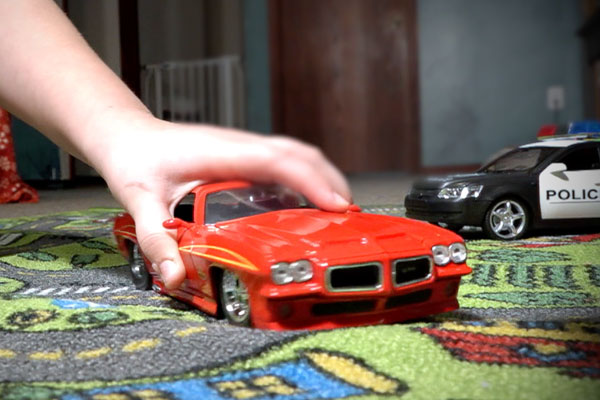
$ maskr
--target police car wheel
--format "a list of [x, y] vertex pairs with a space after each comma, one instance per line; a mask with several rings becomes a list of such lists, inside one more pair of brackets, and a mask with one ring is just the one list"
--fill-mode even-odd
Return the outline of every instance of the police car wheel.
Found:
[[130, 249], [129, 260], [130, 271], [133, 283], [137, 289], [145, 290], [149, 290], [151, 288], [152, 280], [148, 271], [146, 267], [144, 259], [141, 253], [137, 244], [132, 244]]
[[227, 270], [223, 270], [220, 279], [219, 286], [221, 311], [230, 323], [240, 326], [250, 326], [250, 318], [249, 295], [246, 286], [236, 274]]
[[504, 240], [513, 240], [521, 238], [527, 231], [529, 224], [529, 214], [526, 207], [522, 201], [514, 199], [503, 199], [494, 203], [488, 210], [485, 216], [483, 229], [488, 236], [493, 239]]

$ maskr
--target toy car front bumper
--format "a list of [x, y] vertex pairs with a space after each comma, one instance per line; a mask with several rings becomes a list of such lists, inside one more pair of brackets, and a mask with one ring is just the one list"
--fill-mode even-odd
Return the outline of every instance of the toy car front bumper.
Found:
[[474, 199], [446, 200], [432, 196], [420, 197], [416, 194], [410, 193], [405, 199], [406, 217], [436, 223], [443, 223], [457, 225], [467, 225], [480, 226], [484, 218], [486, 212], [490, 205], [489, 201]]
[[459, 307], [456, 297], [460, 283], [460, 277], [454, 277], [447, 279], [439, 279], [429, 284], [413, 288], [409, 291], [401, 291], [389, 294], [367, 295], [355, 294], [344, 296], [325, 296], [321, 295], [301, 298], [294, 298], [284, 299], [261, 297], [255, 300], [252, 306], [252, 324], [258, 328], [279, 330], [300, 329], [329, 329], [345, 327], [399, 322], [454, 310]]

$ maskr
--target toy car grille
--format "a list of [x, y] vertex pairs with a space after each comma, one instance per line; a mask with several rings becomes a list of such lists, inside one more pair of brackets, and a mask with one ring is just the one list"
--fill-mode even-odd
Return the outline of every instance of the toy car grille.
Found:
[[430, 257], [426, 256], [420, 256], [422, 257], [417, 257], [393, 260], [393, 267], [392, 271], [393, 275], [393, 281], [395, 286], [402, 286], [421, 281], [429, 279], [432, 272], [432, 261]]
[[375, 302], [371, 300], [366, 300], [362, 301], [340, 302], [315, 304], [312, 308], [312, 314], [318, 316], [323, 316], [341, 314], [350, 314], [355, 313], [370, 312], [375, 309]]
[[410, 193], [412, 195], [417, 198], [421, 199], [422, 198], [429, 198], [436, 197], [439, 191], [439, 189], [419, 189], [413, 188]]
[[382, 285], [382, 265], [379, 263], [366, 263], [364, 264], [357, 264], [331, 267], [327, 270], [326, 277], [326, 283], [328, 290], [333, 292], [352, 291], [363, 291], [374, 290], [378, 288]]
[[431, 297], [432, 293], [432, 289], [427, 289], [407, 294], [391, 297], [387, 300], [385, 304], [385, 308], [388, 309], [405, 306], [407, 305], [416, 304], [428, 301]]

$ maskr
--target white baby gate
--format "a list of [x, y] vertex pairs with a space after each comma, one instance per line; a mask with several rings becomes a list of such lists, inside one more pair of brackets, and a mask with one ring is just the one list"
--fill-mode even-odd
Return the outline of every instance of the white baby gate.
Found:
[[188, 61], [167, 62], [147, 65], [143, 68], [142, 77], [142, 99], [157, 118], [173, 121], [210, 123], [218, 125], [243, 128], [245, 123], [244, 112], [244, 90], [243, 71], [238, 56], [225, 56], [218, 58]]

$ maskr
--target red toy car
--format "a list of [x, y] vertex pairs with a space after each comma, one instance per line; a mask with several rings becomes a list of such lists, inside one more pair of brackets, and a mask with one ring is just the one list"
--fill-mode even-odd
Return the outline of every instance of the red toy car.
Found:
[[167, 290], [142, 255], [137, 245], [133, 218], [126, 213], [116, 218], [114, 230], [119, 249], [129, 261], [134, 284], [141, 289], [153, 289], [189, 303], [212, 315], [225, 317], [234, 324], [272, 329], [319, 329], [396, 322], [448, 311], [458, 308], [457, 293], [461, 277], [472, 271], [466, 264], [466, 248], [461, 237], [452, 232], [428, 223], [403, 218], [362, 213], [356, 205], [345, 213], [332, 213], [317, 209], [300, 194], [279, 185], [254, 185], [247, 182], [237, 181], [200, 185], [176, 206], [173, 219], [165, 221], [164, 227], [177, 230], [177, 236], [187, 276], [183, 284], [175, 290]]

